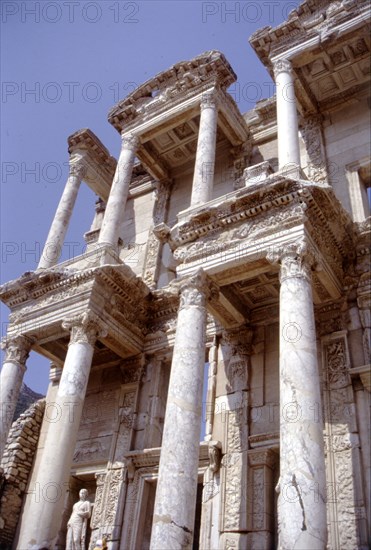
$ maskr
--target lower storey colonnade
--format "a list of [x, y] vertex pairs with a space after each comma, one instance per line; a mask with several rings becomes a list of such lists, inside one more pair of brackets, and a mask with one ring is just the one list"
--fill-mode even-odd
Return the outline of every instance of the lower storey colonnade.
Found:
[[[318, 372], [309, 254], [305, 247], [296, 245], [281, 249], [272, 260], [280, 264], [280, 342], [279, 369], [280, 391], [280, 469], [278, 507], [279, 548], [310, 548], [325, 550], [327, 537], [325, 489], [325, 468], [320, 386]], [[199, 470], [200, 441], [206, 338], [207, 304], [209, 298], [214, 296], [215, 283], [201, 270], [177, 283], [180, 299], [165, 415], [151, 537], [151, 550], [171, 550], [192, 548]], [[70, 341], [54, 405], [61, 411], [58, 422], [49, 424], [38, 468], [36, 482], [40, 490], [48, 486], [48, 492], [60, 495], [57, 499], [28, 499], [24, 512], [29, 521], [22, 523], [18, 541], [19, 547], [26, 548], [32, 543], [35, 548], [53, 547], [59, 531], [82, 412], [93, 355], [95, 339], [104, 332], [101, 321], [91, 314], [84, 314], [64, 322], [64, 328], [71, 331]], [[23, 356], [15, 363], [8, 356], [9, 368], [21, 380], [21, 361], [25, 362], [30, 342], [22, 339]], [[211, 446], [211, 458], [216, 453], [226, 453], [222, 443]], [[212, 421], [209, 416], [206, 440], [213, 444]], [[210, 357], [215, 378], [216, 349], [213, 345]], [[255, 450], [248, 460], [255, 466], [261, 464]]]

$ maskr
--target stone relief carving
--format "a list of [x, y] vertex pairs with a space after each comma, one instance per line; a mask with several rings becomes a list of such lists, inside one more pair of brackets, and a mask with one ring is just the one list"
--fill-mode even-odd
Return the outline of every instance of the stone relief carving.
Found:
[[[345, 334], [326, 337], [323, 341], [324, 375], [327, 390], [324, 395], [325, 440], [326, 450], [327, 486], [328, 511], [331, 528], [329, 532], [329, 545], [334, 546], [355, 548], [359, 546], [357, 518], [355, 507], [355, 503], [359, 497], [355, 492], [353, 477], [349, 474], [354, 466], [354, 460], [357, 454], [359, 444], [356, 421], [354, 398], [350, 377], [348, 373], [349, 361], [348, 351]], [[347, 529], [343, 530], [339, 526], [345, 520], [347, 524]]]
[[103, 514], [104, 498], [104, 494], [105, 480], [107, 473], [106, 472], [102, 473], [95, 474], [96, 482], [96, 488], [95, 499], [92, 516], [91, 523], [91, 528], [94, 529], [98, 528], [100, 526], [101, 518]]
[[73, 461], [76, 463], [82, 463], [100, 460], [108, 457], [109, 446], [111, 440], [111, 436], [108, 437], [96, 438], [88, 441], [78, 445], [73, 457]]
[[332, 388], [340, 388], [346, 386], [350, 383], [350, 378], [348, 372], [348, 361], [346, 351], [344, 338], [338, 338], [340, 339], [330, 342], [326, 348], [327, 370], [327, 380]]
[[209, 468], [211, 472], [216, 473], [219, 471], [221, 463], [221, 443], [217, 441], [209, 441], [208, 446], [209, 464]]
[[325, 182], [328, 177], [322, 131], [322, 123], [321, 116], [317, 115], [313, 115], [305, 118], [301, 129], [301, 133], [305, 143], [309, 160], [308, 171], [308, 179], [317, 182]]

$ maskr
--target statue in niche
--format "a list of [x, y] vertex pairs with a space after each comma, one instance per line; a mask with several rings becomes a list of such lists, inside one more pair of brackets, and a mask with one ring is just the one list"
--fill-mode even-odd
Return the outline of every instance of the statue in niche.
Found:
[[87, 522], [91, 515], [91, 503], [87, 500], [88, 492], [86, 489], [81, 489], [79, 493], [80, 500], [73, 505], [73, 510], [67, 524], [67, 535], [66, 550], [86, 550], [85, 545], [86, 540]]

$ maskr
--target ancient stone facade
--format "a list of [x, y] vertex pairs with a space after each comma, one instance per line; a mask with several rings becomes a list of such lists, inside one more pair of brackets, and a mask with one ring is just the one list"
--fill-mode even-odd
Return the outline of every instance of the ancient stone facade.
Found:
[[[121, 151], [117, 162], [90, 130], [81, 130], [69, 137], [70, 173], [37, 269], [1, 287], [0, 298], [11, 310], [1, 382], [3, 405], [1, 415], [4, 479], [2, 488], [0, 541], [6, 548], [64, 549], [68, 518], [82, 488], [87, 489], [93, 507], [86, 534], [89, 549], [105, 536], [110, 550], [251, 549], [366, 550], [370, 543], [370, 286], [369, 263], [370, 223], [367, 195], [370, 186], [369, 85], [369, 7], [366, 1], [305, 0], [276, 30], [266, 26], [251, 37], [250, 42], [277, 85], [276, 97], [259, 102], [253, 110], [242, 115], [227, 89], [237, 78], [225, 57], [215, 50], [177, 64], [140, 86], [111, 110], [108, 119], [121, 135]], [[34, 412], [41, 419], [41, 404], [9, 428], [30, 349], [51, 359], [50, 383], [40, 432], [29, 447], [22, 431]], [[98, 196], [85, 254], [57, 263], [81, 181], [90, 186]], [[11, 500], [15, 511], [12, 522], [6, 508]]]

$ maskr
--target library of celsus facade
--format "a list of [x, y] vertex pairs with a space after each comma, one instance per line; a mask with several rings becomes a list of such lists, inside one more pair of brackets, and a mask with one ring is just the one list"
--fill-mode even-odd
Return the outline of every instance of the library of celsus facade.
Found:
[[[306, 0], [277, 28], [266, 27], [254, 33], [249, 42], [275, 82], [277, 94], [243, 115], [227, 90], [238, 78], [222, 53], [211, 51], [177, 64], [146, 82], [112, 108], [107, 118], [121, 136], [121, 153], [116, 161], [90, 129], [79, 130], [68, 138], [70, 172], [37, 269], [1, 286], [0, 298], [11, 310], [1, 381], [1, 449], [3, 453], [0, 519], [0, 543], [8, 549], [65, 549], [68, 523], [81, 489], [87, 489], [93, 511], [86, 521], [86, 549], [93, 549], [97, 540], [106, 537], [109, 549], [122, 550], [249, 550], [339, 550], [368, 549], [370, 542], [370, 309], [369, 238], [370, 137], [369, 133], [370, 71], [369, 3], [365, 0], [353, 1]], [[59, 255], [81, 183], [89, 186], [98, 196], [83, 255], [61, 262]], [[50, 383], [45, 402], [38, 402], [12, 426], [11, 421], [30, 349], [50, 359]]]

